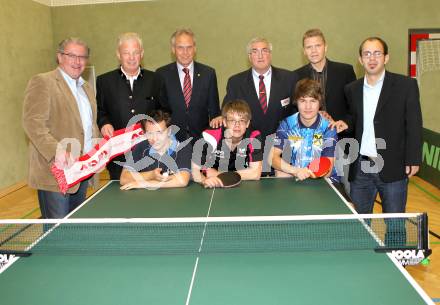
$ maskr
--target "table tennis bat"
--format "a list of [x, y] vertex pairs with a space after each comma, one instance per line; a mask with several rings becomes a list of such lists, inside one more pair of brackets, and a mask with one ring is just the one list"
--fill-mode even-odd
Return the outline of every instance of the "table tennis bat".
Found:
[[321, 157], [317, 159], [315, 159], [311, 162], [309, 164], [307, 167], [311, 172], [312, 174], [312, 178], [319, 178], [324, 176], [330, 171], [332, 164], [330, 159], [326, 157]]
[[221, 180], [224, 188], [229, 188], [234, 187], [239, 185], [241, 181], [241, 177], [239, 173], [235, 172], [222, 172], [216, 177]]

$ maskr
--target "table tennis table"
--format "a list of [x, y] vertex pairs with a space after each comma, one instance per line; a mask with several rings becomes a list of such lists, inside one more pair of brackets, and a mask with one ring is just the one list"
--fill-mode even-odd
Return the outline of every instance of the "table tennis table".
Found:
[[[349, 251], [309, 251], [254, 253], [216, 253], [199, 256], [195, 254], [163, 255], [49, 255], [21, 257], [0, 274], [0, 305], [58, 304], [71, 305], [90, 304], [215, 305], [285, 305], [289, 304], [386, 305], [405, 305], [434, 304], [406, 271], [389, 255], [371, 250]], [[263, 179], [259, 181], [247, 181], [233, 189], [205, 189], [194, 183], [183, 189], [169, 189], [120, 191], [118, 181], [111, 181], [71, 214], [69, 218], [151, 218], [296, 215], [347, 214], [354, 212], [327, 179], [296, 182], [291, 179]]]

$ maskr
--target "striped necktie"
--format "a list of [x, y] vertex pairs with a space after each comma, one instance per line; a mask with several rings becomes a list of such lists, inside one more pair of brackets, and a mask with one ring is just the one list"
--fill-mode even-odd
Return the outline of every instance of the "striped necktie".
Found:
[[191, 101], [192, 90], [191, 81], [188, 68], [184, 68], [182, 69], [185, 74], [183, 86], [183, 93], [187, 109], [189, 107], [190, 99]]
[[259, 98], [260, 104], [264, 114], [266, 113], [267, 109], [267, 98], [265, 85], [263, 79], [264, 81], [264, 75], [259, 75], [259, 80], [260, 78], [259, 85]]

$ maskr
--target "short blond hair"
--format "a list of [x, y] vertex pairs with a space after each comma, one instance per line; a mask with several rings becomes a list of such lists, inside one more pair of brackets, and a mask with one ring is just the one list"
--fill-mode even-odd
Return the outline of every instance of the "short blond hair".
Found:
[[141, 49], [142, 51], [143, 49], [143, 43], [141, 38], [138, 33], [132, 32], [125, 32], [127, 33], [123, 33], [118, 36], [117, 45], [117, 49], [126, 41], [130, 40], [134, 40], [138, 42]]
[[235, 99], [235, 100], [228, 101], [222, 108], [222, 118], [226, 118], [228, 113], [236, 113], [240, 115], [245, 119], [250, 121], [252, 117], [251, 110], [248, 104], [243, 100], [239, 99]]
[[316, 28], [315, 29], [311, 29], [305, 32], [303, 36], [303, 45], [304, 47], [304, 43], [307, 38], [316, 37], [321, 37], [322, 41], [323, 39], [324, 44], [326, 44], [326, 40], [324, 35], [322, 31], [320, 29]]

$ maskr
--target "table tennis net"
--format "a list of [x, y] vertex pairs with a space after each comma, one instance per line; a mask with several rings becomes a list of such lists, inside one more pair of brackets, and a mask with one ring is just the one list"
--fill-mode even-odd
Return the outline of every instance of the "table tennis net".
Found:
[[383, 249], [421, 249], [427, 242], [427, 214], [369, 214], [363, 215], [278, 216], [265, 217], [180, 218], [130, 219], [74, 219], [52, 220], [0, 220], [0, 252], [19, 255], [33, 254], [56, 255], [144, 255], [234, 253], [348, 250]]

